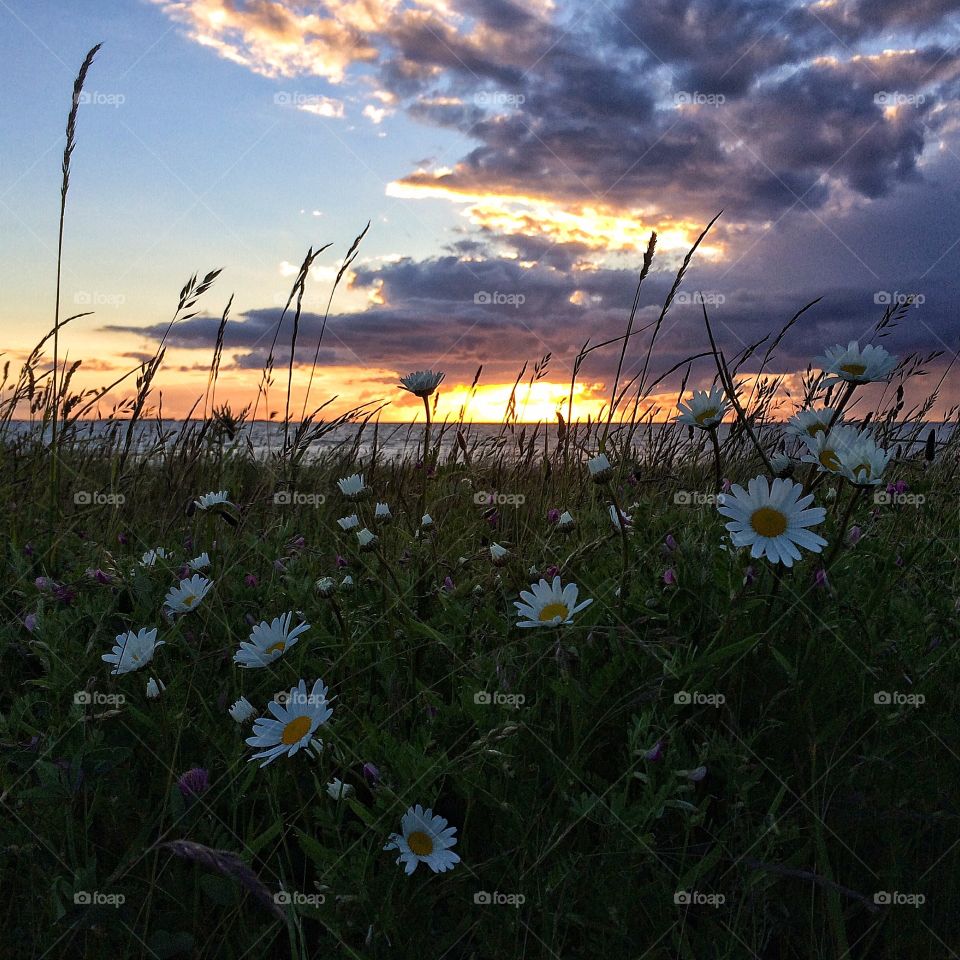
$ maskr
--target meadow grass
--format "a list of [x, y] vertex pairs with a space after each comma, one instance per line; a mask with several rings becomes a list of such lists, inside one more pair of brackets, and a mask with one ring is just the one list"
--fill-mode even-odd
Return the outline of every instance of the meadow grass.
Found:
[[[690, 257], [655, 323], [636, 327], [636, 298], [623, 337], [584, 347], [573, 368], [600, 346], [620, 357], [605, 417], [579, 423], [571, 400], [556, 432], [519, 423], [515, 396], [493, 438], [460, 421], [414, 428], [405, 456], [363, 446], [383, 429], [374, 406], [335, 417], [292, 411], [289, 362], [281, 443], [269, 457], [252, 454], [253, 414], [215, 401], [226, 307], [207, 386], [194, 418], [172, 426], [160, 418], [153, 396], [164, 348], [135, 371], [135, 395], [103, 411], [117, 385], [91, 392], [72, 390], [72, 372], [45, 360], [67, 320], [60, 321], [0, 392], [0, 495], [6, 575], [0, 588], [0, 839], [3, 897], [0, 955], [48, 957], [364, 957], [859, 958], [952, 956], [960, 937], [955, 910], [958, 758], [957, 557], [960, 548], [955, 421], [929, 434], [939, 383], [917, 407], [905, 408], [903, 387], [937, 357], [903, 357], [880, 392], [829, 387], [812, 367], [799, 406], [838, 405], [892, 455], [876, 487], [797, 459], [808, 448], [774, 420], [783, 378], [763, 374], [805, 307], [778, 332], [728, 359], [717, 346], [705, 310], [704, 351], [730, 412], [724, 431], [667, 424], [650, 396], [674, 370], [653, 372], [654, 345]], [[816, 529], [828, 543], [788, 568], [733, 546], [716, 503], [730, 482], [790, 475], [826, 510]], [[243, 695], [261, 715], [277, 694], [320, 678], [328, 685], [333, 717], [316, 732], [324, 745], [260, 767], [227, 708]], [[385, 845], [413, 805], [429, 807], [456, 828], [459, 864], [436, 875], [423, 863], [409, 878]], [[556, 575], [593, 602], [560, 627], [519, 628], [515, 601], [533, 582]], [[266, 667], [242, 670], [232, 659], [254, 624], [289, 613], [310, 628]], [[114, 676], [102, 657], [125, 631], [155, 626], [163, 643], [144, 667]], [[169, 612], [169, 593], [203, 552], [212, 588], [191, 610]], [[171, 324], [192, 314], [217, 281], [216, 270], [183, 286]], [[283, 314], [296, 332], [311, 250]], [[350, 502], [337, 480], [362, 471], [371, 496]], [[353, 513], [378, 537], [368, 548], [337, 521]], [[881, 339], [903, 319], [904, 309], [889, 308], [873, 333]], [[318, 457], [315, 442], [349, 426], [356, 432]], [[587, 461], [607, 455], [612, 475], [595, 483]], [[230, 503], [200, 509], [196, 498], [223, 489]], [[261, 380], [263, 408], [274, 382], [272, 358]], [[390, 504], [392, 523], [374, 520], [374, 503]], [[335, 777], [353, 789], [338, 800], [327, 789]], [[147, 697], [148, 677], [163, 682], [161, 696]], [[161, 546], [168, 556], [146, 564], [143, 554]], [[100, 411], [96, 436], [83, 420]], [[632, 519], [615, 527], [610, 508]], [[639, 283], [654, 259], [653, 237]], [[545, 376], [549, 356], [529, 376]]]

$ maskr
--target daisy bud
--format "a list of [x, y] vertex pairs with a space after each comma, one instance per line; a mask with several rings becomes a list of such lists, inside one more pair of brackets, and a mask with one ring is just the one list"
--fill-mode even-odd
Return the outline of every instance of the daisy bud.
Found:
[[355, 584], [352, 576], [346, 575], [341, 582], [340, 589], [346, 591], [352, 590]]
[[573, 530], [576, 525], [576, 521], [569, 511], [564, 511], [559, 517], [557, 521], [557, 529], [563, 532], [569, 532]]
[[241, 724], [254, 716], [256, 711], [252, 704], [244, 697], [240, 697], [228, 710], [230, 716], [236, 723]]
[[489, 548], [490, 555], [492, 563], [496, 566], [502, 566], [507, 562], [510, 551], [497, 543], [492, 543]]
[[421, 527], [426, 530], [432, 528], [434, 525], [434, 521], [432, 517], [428, 514], [424, 514], [421, 521]]
[[612, 467], [609, 460], [605, 454], [602, 453], [597, 456], [589, 460], [587, 464], [590, 476], [593, 481], [599, 483], [607, 482], [612, 472]]
[[378, 543], [378, 537], [371, 531], [365, 527], [357, 533], [360, 551], [369, 552], [375, 550]]
[[355, 514], [338, 519], [337, 522], [343, 531], [348, 531], [357, 528], [360, 524], [360, 518]]
[[385, 503], [381, 503], [377, 502], [375, 509], [375, 518], [376, 522], [385, 525], [389, 524], [393, 519], [389, 505]]
[[324, 577], [317, 580], [315, 586], [318, 594], [323, 598], [328, 599], [334, 595], [337, 586], [335, 581], [330, 577]]
[[146, 697], [149, 699], [158, 699], [165, 688], [165, 686], [162, 681], [158, 681], [154, 678], [150, 677], [146, 686]]

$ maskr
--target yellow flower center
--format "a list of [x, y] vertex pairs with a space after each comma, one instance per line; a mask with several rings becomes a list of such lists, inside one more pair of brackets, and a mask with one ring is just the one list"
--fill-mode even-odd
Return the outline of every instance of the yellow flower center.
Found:
[[434, 846], [432, 838], [424, 832], [420, 831], [415, 831], [410, 833], [407, 839], [408, 846], [413, 853], [418, 856], [429, 856], [433, 851]]
[[282, 742], [286, 745], [291, 745], [296, 743], [302, 739], [310, 730], [312, 719], [308, 716], [304, 715], [295, 718], [287, 723], [284, 728], [281, 738]]
[[834, 450], [828, 449], [824, 449], [819, 456], [819, 462], [827, 469], [832, 471], [838, 469], [840, 465], [839, 460]]
[[540, 622], [549, 622], [558, 617], [565, 621], [569, 616], [569, 609], [565, 603], [561, 602], [555, 602], [545, 605], [540, 612], [539, 616]]
[[284, 641], [278, 641], [265, 650], [268, 655], [277, 651], [283, 652], [286, 645]]
[[864, 364], [852, 363], [848, 363], [840, 365], [840, 370], [846, 373], [857, 377], [863, 375], [866, 370], [866, 366]]
[[783, 534], [787, 528], [787, 518], [782, 512], [770, 507], [760, 507], [751, 516], [751, 525], [757, 534], [764, 537], [773, 538]]
[[195, 595], [189, 594], [182, 599], [185, 607], [191, 607], [196, 602], [197, 598]]
[[700, 412], [699, 414], [695, 415], [695, 420], [698, 424], [702, 424], [707, 420], [715, 417], [718, 411], [716, 407], [710, 407]]

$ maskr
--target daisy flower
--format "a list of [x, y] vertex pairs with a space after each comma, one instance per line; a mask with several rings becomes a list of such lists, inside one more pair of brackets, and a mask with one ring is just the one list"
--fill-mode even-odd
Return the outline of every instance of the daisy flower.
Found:
[[783, 474], [790, 469], [792, 461], [789, 456], [782, 452], [776, 452], [770, 455], [769, 460], [771, 468], [776, 475]]
[[495, 542], [490, 545], [489, 550], [491, 561], [495, 566], [500, 566], [506, 563], [510, 553], [508, 549]]
[[317, 729], [328, 721], [333, 714], [327, 699], [327, 687], [318, 679], [308, 695], [305, 681], [301, 679], [297, 687], [292, 688], [285, 696], [283, 704], [271, 700], [267, 708], [273, 717], [260, 717], [255, 720], [251, 737], [245, 743], [260, 750], [249, 760], [264, 758], [261, 768], [284, 754], [292, 758], [300, 749], [312, 746]]
[[819, 432], [803, 439], [808, 451], [800, 457], [802, 461], [817, 464], [819, 472], [827, 472], [836, 473], [840, 467], [840, 455], [842, 451], [856, 444], [859, 438], [859, 434], [853, 427], [846, 425], [839, 425], [826, 432]]
[[375, 550], [379, 539], [372, 531], [365, 527], [357, 532], [357, 536], [360, 550], [367, 552]]
[[828, 542], [807, 528], [823, 522], [826, 512], [822, 507], [809, 508], [814, 498], [812, 494], [803, 495], [803, 485], [779, 477], [770, 483], [765, 477], [759, 476], [750, 480], [746, 491], [738, 483], [732, 486], [731, 493], [718, 495], [718, 512], [732, 521], [725, 526], [735, 547], [751, 547], [751, 558], [765, 556], [773, 563], [781, 562], [789, 568], [801, 555], [798, 546], [818, 554]]
[[427, 529], [432, 528], [434, 524], [433, 518], [428, 514], [424, 514], [421, 520], [421, 528]]
[[278, 659], [285, 653], [286, 649], [294, 645], [300, 635], [310, 628], [310, 623], [302, 622], [291, 630], [292, 612], [288, 612], [282, 616], [275, 618], [272, 622], [262, 621], [253, 627], [249, 640], [241, 644], [233, 659], [240, 667], [251, 668], [264, 667]]
[[785, 427], [785, 431], [788, 435], [800, 438], [814, 437], [819, 433], [826, 433], [831, 427], [832, 422], [835, 427], [840, 425], [842, 418], [834, 407], [825, 407], [820, 410], [808, 409], [801, 409], [789, 419]]
[[413, 372], [399, 379], [401, 388], [421, 398], [425, 398], [432, 395], [444, 378], [445, 373], [436, 371], [427, 370]]
[[165, 688], [165, 684], [161, 681], [157, 681], [154, 677], [149, 677], [146, 687], [146, 697], [149, 699], [158, 699]]
[[573, 615], [589, 606], [593, 602], [590, 598], [577, 605], [578, 587], [573, 582], [563, 587], [559, 576], [555, 576], [551, 585], [545, 579], [541, 579], [538, 584], [532, 584], [529, 591], [520, 591], [521, 601], [513, 601], [521, 618], [517, 623], [518, 627], [559, 626], [573, 623]]
[[113, 665], [110, 674], [116, 676], [125, 674], [141, 668], [152, 660], [157, 647], [164, 645], [164, 641], [156, 642], [157, 628], [142, 628], [138, 632], [128, 631], [117, 636], [111, 653], [102, 655], [102, 660]]
[[236, 723], [241, 724], [250, 719], [255, 715], [256, 711], [254, 707], [245, 697], [241, 696], [228, 710], [229, 715]]
[[609, 504], [609, 514], [611, 522], [615, 530], [619, 532], [624, 527], [628, 528], [632, 527], [632, 517], [624, 512], [618, 510], [614, 504]]
[[201, 571], [210, 567], [211, 563], [209, 556], [207, 552], [203, 552], [199, 556], [187, 562], [187, 565], [192, 571], [197, 572]]
[[360, 520], [358, 515], [354, 514], [341, 518], [339, 518], [337, 522], [342, 530], [347, 531], [354, 529], [360, 525]]
[[576, 523], [575, 519], [569, 511], [564, 511], [559, 517], [557, 521], [557, 529], [566, 532], [571, 530], [575, 527]]
[[387, 524], [391, 522], [393, 518], [389, 505], [385, 503], [378, 502], [375, 507], [375, 511], [374, 518], [376, 522], [383, 524]]
[[178, 587], [172, 587], [168, 592], [164, 600], [164, 606], [174, 613], [188, 612], [196, 608], [213, 585], [213, 582], [195, 573], [192, 578], [181, 580]]
[[156, 547], [158, 548], [148, 550], [143, 554], [140, 562], [141, 566], [150, 567], [154, 566], [158, 560], [166, 560], [172, 558], [164, 547]]
[[327, 599], [333, 596], [336, 591], [337, 584], [333, 578], [326, 576], [318, 579], [315, 584], [316, 591], [321, 597]]
[[363, 474], [358, 473], [338, 480], [337, 483], [341, 493], [349, 500], [360, 500], [369, 492], [369, 488], [365, 485]]
[[815, 359], [814, 363], [820, 367], [825, 375], [823, 385], [844, 382], [859, 384], [886, 380], [897, 365], [897, 358], [891, 355], [882, 347], [869, 344], [861, 350], [858, 340], [851, 340], [846, 348], [839, 344], [825, 350], [824, 355]]
[[352, 576], [348, 574], [344, 576], [343, 580], [341, 582], [340, 589], [349, 591], [353, 589], [355, 585], [354, 580]]
[[456, 827], [449, 827], [446, 819], [433, 814], [432, 809], [424, 810], [419, 804], [408, 809], [401, 820], [401, 833], [391, 835], [383, 850], [396, 849], [400, 854], [396, 862], [404, 864], [406, 875], [411, 875], [422, 861], [435, 873], [449, 871], [461, 858], [450, 849], [457, 843]]
[[856, 441], [838, 452], [838, 472], [853, 483], [860, 486], [874, 486], [881, 483], [884, 470], [892, 457], [892, 453], [878, 446], [872, 437], [865, 433], [859, 436]]
[[352, 794], [355, 791], [353, 786], [344, 782], [338, 778], [333, 778], [326, 786], [326, 792], [332, 799], [337, 800], [344, 799]]
[[601, 453], [597, 456], [588, 460], [587, 465], [590, 476], [595, 482], [601, 482], [607, 479], [613, 470], [609, 460], [606, 455]]
[[229, 495], [227, 490], [220, 490], [222, 491], [209, 492], [199, 497], [194, 503], [197, 508], [203, 510], [207, 510], [216, 506], [223, 505], [234, 506], [229, 500]]
[[730, 408], [726, 400], [723, 388], [718, 385], [711, 388], [710, 391], [694, 390], [689, 402], [678, 402], [677, 407], [682, 412], [675, 418], [676, 422], [705, 429], [711, 429], [719, 424]]

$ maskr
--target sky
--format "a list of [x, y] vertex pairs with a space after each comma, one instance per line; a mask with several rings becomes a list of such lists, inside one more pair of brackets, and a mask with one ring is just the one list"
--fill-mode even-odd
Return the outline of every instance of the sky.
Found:
[[[275, 335], [275, 381], [258, 414], [283, 410], [291, 321], [280, 313], [307, 251], [325, 246], [308, 277], [294, 363], [294, 397], [302, 403], [334, 278], [356, 235], [371, 225], [332, 302], [308, 399], [310, 408], [336, 396], [327, 413], [385, 401], [384, 420], [405, 420], [418, 413], [418, 401], [397, 390], [398, 376], [425, 367], [447, 372], [437, 409], [477, 420], [499, 420], [522, 364], [537, 381], [517, 395], [523, 419], [553, 419], [568, 392], [579, 349], [623, 334], [650, 231], [658, 232], [657, 257], [641, 289], [637, 328], [654, 321], [683, 256], [709, 220], [723, 212], [696, 254], [655, 346], [650, 368], [657, 374], [706, 349], [700, 293], [728, 357], [777, 329], [808, 302], [822, 298], [787, 335], [766, 371], [781, 374], [795, 397], [803, 371], [827, 345], [870, 338], [888, 303], [913, 295], [916, 300], [882, 342], [893, 353], [931, 358], [920, 396], [959, 346], [955, 282], [960, 266], [960, 3], [947, 0], [820, 0], [814, 3], [772, 0], [268, 0], [0, 0], [0, 349], [15, 368], [53, 324], [62, 142], [73, 79], [89, 47], [102, 42], [80, 105], [65, 232], [62, 312], [91, 312], [66, 328], [61, 342], [80, 388], [105, 386], [152, 355], [174, 316], [178, 292], [192, 274], [223, 268], [195, 315], [170, 327], [157, 395], [167, 416], [183, 416], [204, 389], [217, 325], [232, 294], [217, 397], [237, 410], [253, 401]], [[592, 352], [578, 372], [574, 416], [595, 416], [608, 396], [620, 349]], [[626, 367], [631, 377], [644, 362], [647, 338], [631, 341]], [[707, 386], [714, 373], [711, 360], [693, 362], [688, 384]], [[685, 366], [654, 393], [665, 405], [673, 401]], [[948, 379], [938, 409], [960, 400]]]

